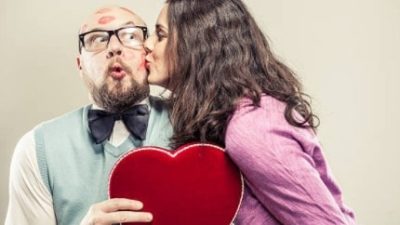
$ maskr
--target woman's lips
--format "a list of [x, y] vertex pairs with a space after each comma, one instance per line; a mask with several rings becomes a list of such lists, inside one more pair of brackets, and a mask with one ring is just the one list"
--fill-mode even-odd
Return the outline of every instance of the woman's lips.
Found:
[[145, 66], [148, 71], [150, 68], [151, 62], [150, 62], [146, 60], [145, 62]]

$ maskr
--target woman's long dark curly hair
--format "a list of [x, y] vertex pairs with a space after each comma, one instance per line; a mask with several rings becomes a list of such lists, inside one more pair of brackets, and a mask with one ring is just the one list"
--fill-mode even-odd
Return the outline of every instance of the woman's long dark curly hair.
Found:
[[[191, 141], [211, 142], [224, 146], [226, 127], [240, 99], [247, 98], [251, 99], [255, 107], [259, 106], [262, 94], [266, 94], [286, 103], [285, 118], [292, 126], [317, 128], [316, 126], [310, 104], [302, 90], [301, 84], [292, 71], [275, 57], [271, 51], [267, 40], [244, 4], [241, 0], [167, 0], [168, 6], [168, 18], [169, 34], [167, 46], [167, 55], [172, 94], [170, 100], [171, 111], [170, 115], [174, 131], [171, 144], [176, 147]], [[295, 111], [302, 116], [301, 120], [295, 117]]]

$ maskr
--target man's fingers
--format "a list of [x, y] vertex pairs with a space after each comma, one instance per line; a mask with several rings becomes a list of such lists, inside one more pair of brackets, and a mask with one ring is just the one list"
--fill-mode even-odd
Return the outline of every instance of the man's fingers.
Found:
[[142, 210], [143, 206], [141, 202], [134, 200], [119, 198], [114, 198], [92, 205], [84, 218], [81, 223], [81, 225], [106, 225], [123, 223], [132, 222], [148, 222], [152, 221], [152, 214], [147, 212], [141, 212], [136, 210]]
[[122, 211], [131, 210], [138, 210], [142, 209], [143, 205], [140, 201], [133, 200], [120, 198], [113, 198], [115, 199], [110, 199], [100, 203], [98, 206], [100, 209], [102, 211], [107, 213], [108, 212]]
[[143, 212], [122, 211], [121, 211], [110, 213], [109, 213], [104, 217], [102, 219], [105, 224], [123, 223], [132, 222], [151, 222], [153, 218], [151, 213]]

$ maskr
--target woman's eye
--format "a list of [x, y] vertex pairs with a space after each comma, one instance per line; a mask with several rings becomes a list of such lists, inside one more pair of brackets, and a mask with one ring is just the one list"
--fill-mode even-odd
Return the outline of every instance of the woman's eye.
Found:
[[157, 30], [156, 33], [158, 40], [158, 41], [162, 41], [163, 39], [167, 37], [167, 35], [161, 30]]

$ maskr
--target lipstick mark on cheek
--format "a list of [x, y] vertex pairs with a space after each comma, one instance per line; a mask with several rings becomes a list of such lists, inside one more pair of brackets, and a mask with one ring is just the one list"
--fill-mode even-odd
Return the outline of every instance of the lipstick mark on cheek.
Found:
[[98, 21], [98, 23], [103, 25], [108, 23], [116, 19], [115, 18], [114, 16], [105, 16], [101, 17]]
[[139, 62], [138, 70], [146, 70], [146, 54], [142, 54], [140, 57]]
[[145, 54], [141, 55], [139, 67], [139, 70], [146, 70], [146, 64], [145, 55], [143, 55]]
[[137, 53], [133, 53], [129, 52], [130, 53], [126, 53], [125, 58], [128, 60], [132, 60], [132, 65], [131, 63], [133, 70], [139, 71], [143, 71], [146, 70], [146, 62], [145, 58], [146, 54], [144, 53], [143, 53], [139, 55]]

